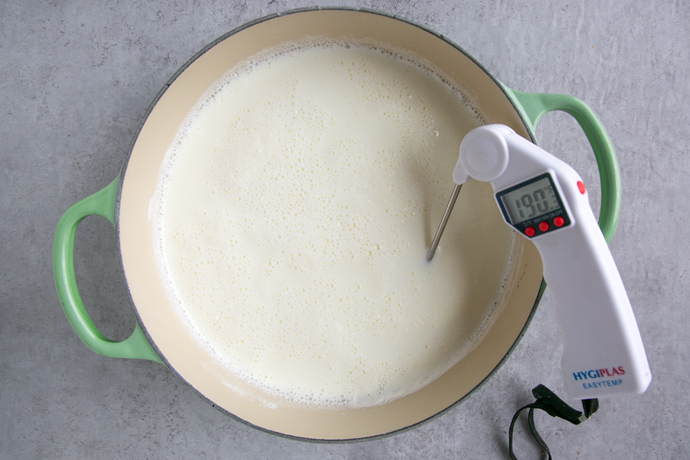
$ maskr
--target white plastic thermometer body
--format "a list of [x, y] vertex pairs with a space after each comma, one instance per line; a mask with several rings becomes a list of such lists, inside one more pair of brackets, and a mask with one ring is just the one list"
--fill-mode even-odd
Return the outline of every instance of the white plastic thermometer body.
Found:
[[557, 320], [563, 334], [564, 346], [562, 369], [566, 390], [573, 398], [588, 399], [620, 394], [645, 392], [651, 380], [651, 374], [637, 324], [624, 286], [608, 246], [591, 209], [585, 187], [579, 175], [568, 165], [522, 137], [505, 125], [490, 125], [473, 129], [462, 141], [459, 160], [453, 175], [456, 183], [463, 184], [469, 176], [492, 184], [497, 202], [506, 222], [536, 245], [543, 261], [544, 277], [552, 296]]

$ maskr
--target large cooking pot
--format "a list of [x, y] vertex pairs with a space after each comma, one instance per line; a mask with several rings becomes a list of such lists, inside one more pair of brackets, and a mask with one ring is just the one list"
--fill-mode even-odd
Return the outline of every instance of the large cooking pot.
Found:
[[[535, 247], [521, 238], [516, 243], [513, 267], [500, 301], [505, 306], [484, 337], [465, 358], [434, 382], [407, 396], [381, 406], [359, 409], [316, 409], [271, 403], [272, 397], [228, 374], [192, 336], [167, 297], [165, 289], [157, 275], [148, 202], [154, 193], [163, 157], [184, 118], [206, 90], [234, 65], [267, 48], [311, 36], [376, 40], [379, 46], [406, 50], [429, 61], [463, 92], [488, 123], [502, 123], [510, 126], [519, 134], [535, 142], [534, 128], [544, 114], [553, 110], [565, 111], [576, 119], [589, 139], [600, 168], [602, 196], [600, 224], [607, 239], [612, 235], [617, 224], [620, 196], [618, 168], [609, 139], [598, 119], [584, 103], [569, 96], [525, 93], [510, 90], [494, 78], [478, 63], [460, 48], [442, 37], [418, 25], [373, 11], [341, 9], [309, 9], [289, 12], [260, 19], [230, 32], [209, 45], [180, 69], [157, 96], [136, 137], [122, 173], [107, 187], [74, 205], [62, 216], [56, 231], [53, 262], [56, 288], [65, 313], [77, 334], [89, 348], [105, 356], [146, 359], [166, 365], [215, 406], [255, 426], [278, 434], [320, 440], [341, 440], [373, 437], [398, 431], [425, 421], [460, 401], [490, 377], [507, 357], [527, 327], [544, 289], [541, 259]], [[119, 342], [111, 341], [102, 335], [87, 314], [77, 289], [73, 264], [73, 252], [76, 227], [88, 215], [101, 215], [116, 227], [124, 275], [139, 321], [129, 339]], [[488, 193], [487, 206], [494, 206]]]

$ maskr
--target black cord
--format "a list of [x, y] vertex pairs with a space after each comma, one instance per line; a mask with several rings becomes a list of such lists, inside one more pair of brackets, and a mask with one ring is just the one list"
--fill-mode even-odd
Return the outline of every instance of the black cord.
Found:
[[558, 417], [568, 421], [573, 424], [578, 425], [591, 417], [599, 409], [599, 404], [597, 399], [588, 399], [582, 401], [583, 407], [583, 412], [578, 411], [568, 405], [544, 385], [540, 385], [531, 390], [537, 401], [520, 408], [514, 415], [509, 428], [509, 451], [511, 460], [517, 460], [513, 448], [513, 438], [514, 426], [520, 415], [524, 410], [528, 410], [528, 421], [530, 430], [533, 437], [547, 455], [547, 460], [552, 460], [551, 452], [543, 439], [537, 431], [534, 421], [534, 410], [539, 409], [543, 410], [553, 417]]

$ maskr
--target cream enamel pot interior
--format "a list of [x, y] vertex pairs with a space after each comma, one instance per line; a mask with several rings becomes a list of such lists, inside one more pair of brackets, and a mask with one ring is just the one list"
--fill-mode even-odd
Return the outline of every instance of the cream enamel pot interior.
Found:
[[[597, 158], [602, 176], [602, 203], [600, 223], [606, 236], [610, 237], [616, 228], [620, 197], [617, 165], [609, 139], [597, 118], [585, 104], [569, 96], [512, 92], [493, 78], [486, 70], [458, 47], [430, 31], [405, 21], [372, 11], [333, 9], [311, 9], [290, 12], [261, 19], [231, 32], [210, 45], [187, 63], [170, 81], [155, 100], [135, 140], [122, 174], [104, 189], [74, 205], [64, 214], [57, 228], [54, 250], [54, 269], [57, 292], [68, 318], [78, 335], [90, 349], [107, 356], [147, 359], [165, 364], [215, 406], [252, 425], [281, 435], [320, 440], [342, 440], [375, 437], [411, 427], [442, 412], [464, 398], [491, 376], [509, 354], [526, 328], [543, 291], [541, 259], [533, 245], [518, 238], [513, 270], [500, 301], [505, 307], [484, 337], [468, 355], [442, 377], [415, 393], [382, 406], [372, 408], [339, 410], [290, 407], [228, 374], [193, 338], [167, 298], [165, 289], [157, 275], [153, 247], [151, 222], [148, 217], [149, 201], [154, 192], [162, 159], [182, 121], [206, 89], [236, 64], [261, 51], [284, 42], [318, 36], [374, 40], [379, 46], [405, 50], [430, 62], [467, 96], [488, 123], [502, 123], [510, 126], [521, 135], [534, 141], [534, 127], [543, 114], [552, 110], [563, 110], [574, 116], [587, 134]], [[131, 337], [121, 342], [111, 341], [102, 335], [88, 316], [77, 291], [73, 265], [73, 250], [76, 227], [84, 217], [95, 214], [105, 217], [116, 226], [125, 278], [139, 321]], [[420, 247], [420, 254], [425, 254], [426, 248]]]

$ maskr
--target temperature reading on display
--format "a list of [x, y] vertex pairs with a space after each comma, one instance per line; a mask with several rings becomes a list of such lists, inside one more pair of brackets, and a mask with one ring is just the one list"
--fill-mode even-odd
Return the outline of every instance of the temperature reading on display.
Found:
[[517, 188], [501, 195], [501, 200], [509, 215], [510, 219], [513, 224], [518, 224], [522, 222], [540, 217], [555, 211], [561, 211], [562, 207], [549, 177], [546, 176], [517, 187]]
[[[523, 194], [520, 198], [515, 200], [515, 206], [518, 211], [521, 220], [543, 214], [549, 210], [544, 190], [540, 189], [528, 194]], [[529, 214], [525, 213], [529, 212]]]

